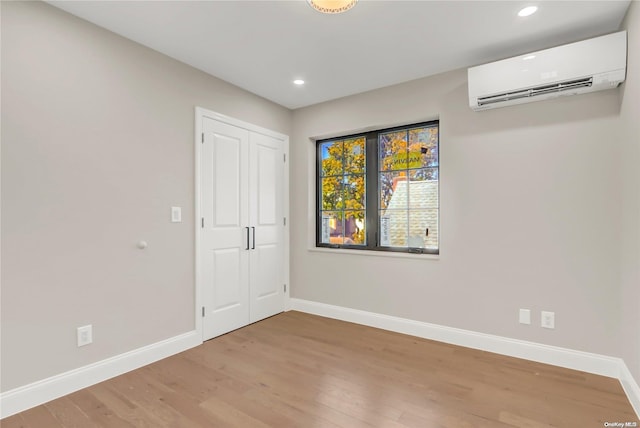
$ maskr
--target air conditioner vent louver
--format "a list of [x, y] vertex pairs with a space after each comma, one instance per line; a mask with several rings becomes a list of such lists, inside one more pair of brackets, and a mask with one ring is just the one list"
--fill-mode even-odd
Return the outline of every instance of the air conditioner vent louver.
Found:
[[553, 84], [535, 87], [529, 89], [516, 91], [478, 98], [478, 106], [482, 106], [495, 103], [498, 103], [521, 98], [533, 97], [557, 92], [561, 92], [579, 88], [584, 88], [591, 87], [593, 83], [593, 77], [586, 78], [560, 82]]

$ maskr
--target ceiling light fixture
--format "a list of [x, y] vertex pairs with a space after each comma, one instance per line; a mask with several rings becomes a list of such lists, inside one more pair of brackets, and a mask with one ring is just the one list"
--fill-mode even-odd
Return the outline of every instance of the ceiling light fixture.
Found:
[[529, 6], [522, 9], [518, 12], [518, 16], [522, 17], [526, 17], [531, 15], [535, 13], [537, 10], [538, 9], [537, 6]]
[[336, 14], [344, 12], [352, 8], [357, 2], [357, 0], [307, 0], [310, 6], [316, 10], [323, 13], [330, 14]]
[[301, 79], [297, 79], [292, 82], [296, 85], [302, 85], [306, 82], [305, 81]]

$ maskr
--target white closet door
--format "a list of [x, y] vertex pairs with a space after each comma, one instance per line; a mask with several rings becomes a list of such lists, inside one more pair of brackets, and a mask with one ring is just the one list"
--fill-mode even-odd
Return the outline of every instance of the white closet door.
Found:
[[[284, 145], [283, 141], [265, 135], [251, 132], [250, 137], [250, 222], [252, 229], [252, 249], [250, 253], [250, 315], [251, 323], [284, 311], [284, 283], [283, 279], [284, 251], [283, 201]], [[255, 232], [255, 243], [253, 238]]]
[[249, 157], [249, 134], [247, 130], [216, 121], [205, 117], [203, 123], [204, 141], [201, 154], [201, 208], [202, 218], [200, 262], [205, 314], [203, 321], [203, 340], [207, 340], [243, 326], [249, 323], [249, 250], [248, 241], [249, 211], [248, 201], [249, 187], [248, 161]]

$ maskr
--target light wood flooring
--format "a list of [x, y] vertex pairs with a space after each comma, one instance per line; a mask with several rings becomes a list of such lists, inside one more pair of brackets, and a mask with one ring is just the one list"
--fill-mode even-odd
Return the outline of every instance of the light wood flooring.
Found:
[[477, 427], [603, 427], [605, 422], [639, 422], [617, 380], [436, 342], [297, 312], [287, 312], [238, 330], [205, 343], [201, 346], [2, 420], [1, 428], [177, 427], [240, 427], [244, 428], [287, 427], [372, 427], [419, 428], [442, 427], [454, 428]]

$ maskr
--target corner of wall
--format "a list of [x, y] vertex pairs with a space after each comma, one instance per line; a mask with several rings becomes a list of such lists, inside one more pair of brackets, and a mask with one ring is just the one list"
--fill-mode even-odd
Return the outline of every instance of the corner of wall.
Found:
[[621, 324], [622, 355], [628, 368], [628, 377], [635, 379], [635, 389], [640, 379], [640, 336], [637, 331], [640, 324], [640, 255], [640, 171], [637, 167], [640, 162], [640, 126], [637, 120], [640, 115], [640, 76], [637, 71], [640, 67], [640, 2], [632, 1], [620, 29], [627, 31], [628, 52], [626, 81], [621, 88], [620, 95], [621, 106], [620, 111], [621, 124], [620, 129], [620, 179], [621, 197], [620, 244], [621, 248], [620, 269], [622, 319]]

